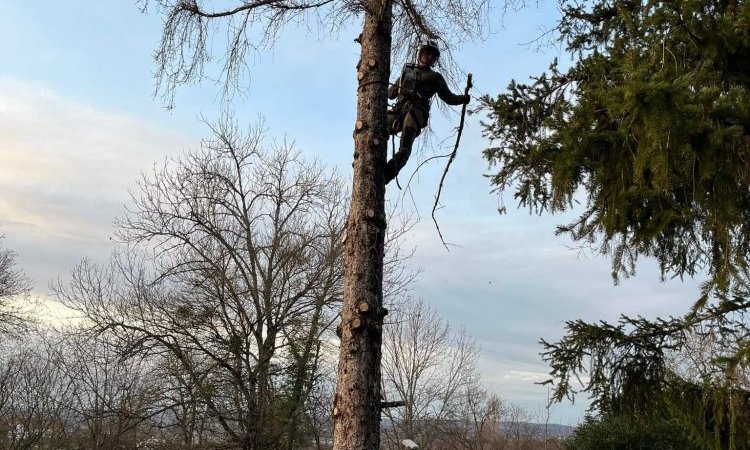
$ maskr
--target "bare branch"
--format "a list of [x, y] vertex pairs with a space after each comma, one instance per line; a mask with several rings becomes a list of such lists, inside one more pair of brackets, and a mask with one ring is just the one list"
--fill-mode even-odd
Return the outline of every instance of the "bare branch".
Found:
[[[445, 179], [452, 163], [457, 153], [464, 125], [465, 115], [468, 104], [464, 104], [462, 108], [461, 116], [458, 128], [456, 140], [453, 151], [451, 153], [441, 178], [431, 213], [432, 218], [437, 230], [442, 243], [447, 250], [450, 250], [444, 239], [435, 216], [435, 212], [437, 208]], [[472, 74], [468, 74], [466, 87], [463, 95], [468, 95], [469, 92], [472, 86]]]

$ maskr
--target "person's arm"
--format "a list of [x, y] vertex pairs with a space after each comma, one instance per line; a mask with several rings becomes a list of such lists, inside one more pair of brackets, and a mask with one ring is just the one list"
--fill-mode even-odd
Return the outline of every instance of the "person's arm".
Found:
[[436, 74], [436, 92], [440, 99], [444, 101], [446, 104], [453, 105], [459, 105], [468, 104], [470, 99], [468, 95], [459, 94], [455, 94], [451, 92], [444, 79], [441, 74]]

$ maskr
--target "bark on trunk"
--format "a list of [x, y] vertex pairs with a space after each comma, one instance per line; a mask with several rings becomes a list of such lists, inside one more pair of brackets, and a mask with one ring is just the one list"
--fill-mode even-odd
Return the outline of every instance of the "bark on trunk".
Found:
[[380, 393], [382, 328], [384, 313], [382, 305], [382, 289], [384, 242], [386, 228], [384, 171], [387, 153], [386, 111], [391, 49], [391, 0], [369, 0], [366, 5], [361, 43], [361, 55], [357, 75], [359, 82], [357, 120], [355, 127], [354, 177], [350, 212], [346, 232], [345, 252], [344, 301], [340, 330], [341, 344], [338, 371], [338, 382], [333, 408], [334, 423], [333, 450], [378, 450], [380, 437]]

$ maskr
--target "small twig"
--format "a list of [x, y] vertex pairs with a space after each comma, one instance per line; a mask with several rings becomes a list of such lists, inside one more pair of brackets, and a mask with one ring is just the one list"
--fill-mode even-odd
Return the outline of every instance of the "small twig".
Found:
[[436, 155], [428, 158], [421, 162], [417, 167], [412, 173], [410, 176], [406, 186], [407, 190], [408, 189], [413, 178], [418, 172], [421, 168], [424, 165], [433, 160], [437, 159], [450, 157], [450, 154], [447, 154], [443, 155]]
[[[452, 152], [446, 165], [439, 184], [438, 192], [437, 192], [431, 214], [441, 241], [447, 250], [449, 250], [448, 246], [445, 241], [442, 234], [435, 216], [435, 212], [437, 208], [445, 180], [450, 167], [457, 153], [464, 125], [466, 109], [467, 109], [467, 103], [465, 103], [462, 108], [460, 121], [457, 133], [456, 141]], [[467, 84], [463, 95], [468, 95], [472, 85], [472, 74], [469, 72], [467, 79]]]

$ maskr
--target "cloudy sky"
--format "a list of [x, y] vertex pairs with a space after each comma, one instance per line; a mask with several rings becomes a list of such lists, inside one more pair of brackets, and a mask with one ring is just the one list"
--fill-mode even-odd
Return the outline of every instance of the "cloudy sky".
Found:
[[[18, 253], [18, 263], [35, 279], [35, 294], [48, 299], [50, 279], [66, 278], [69, 269], [84, 257], [103, 262], [111, 250], [112, 221], [121, 213], [139, 173], [198, 144], [210, 132], [198, 118], [217, 119], [222, 108], [218, 87], [209, 81], [178, 91], [175, 110], [167, 111], [153, 95], [152, 53], [160, 38], [161, 20], [156, 14], [142, 14], [133, 2], [93, 2], [81, 0], [26, 2], [0, 0], [0, 191], [0, 233], [6, 236], [4, 244]], [[613, 320], [621, 313], [653, 316], [683, 313], [696, 298], [697, 282], [660, 282], [654, 263], [643, 261], [637, 277], [612, 285], [608, 259], [573, 250], [568, 240], [554, 236], [555, 225], [575, 216], [539, 217], [514, 208], [512, 197], [504, 198], [509, 214], [496, 213], [500, 201], [483, 175], [489, 171], [480, 151], [490, 144], [481, 137], [480, 114], [468, 118], [459, 155], [448, 178], [439, 217], [445, 239], [454, 244], [449, 252], [441, 245], [429, 215], [442, 167], [435, 165], [420, 172], [407, 194], [389, 185], [389, 198], [422, 217], [405, 244], [416, 248], [413, 264], [423, 270], [413, 290], [457, 326], [465, 326], [482, 348], [481, 368], [489, 388], [505, 399], [540, 414], [546, 403], [546, 389], [533, 383], [545, 379], [548, 370], [538, 357], [540, 337], [551, 341], [561, 336], [566, 319]], [[311, 158], [316, 157], [350, 177], [356, 97], [357, 22], [330, 38], [315, 31], [291, 26], [271, 50], [251, 56], [247, 93], [234, 98], [230, 106], [239, 122], [253, 124], [262, 116], [271, 138], [288, 137]], [[475, 95], [499, 93], [513, 77], [522, 80], [545, 69], [552, 57], [566, 58], [553, 48], [539, 50], [522, 44], [533, 40], [553, 21], [557, 11], [541, 7], [504, 18], [493, 10], [485, 42], [465, 45], [454, 54], [458, 63], [475, 76]], [[458, 116], [433, 114], [433, 140], [422, 145], [405, 170], [409, 174], [426, 155], [448, 152]], [[552, 407], [551, 421], [574, 424], [582, 415], [586, 401]]]

